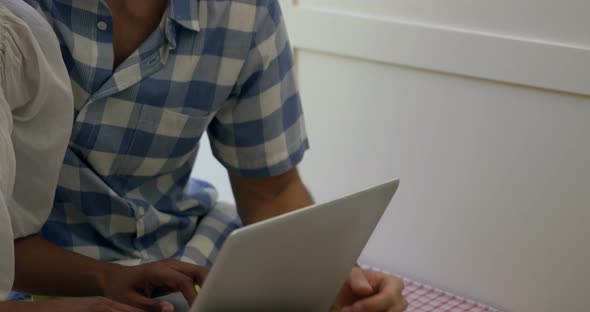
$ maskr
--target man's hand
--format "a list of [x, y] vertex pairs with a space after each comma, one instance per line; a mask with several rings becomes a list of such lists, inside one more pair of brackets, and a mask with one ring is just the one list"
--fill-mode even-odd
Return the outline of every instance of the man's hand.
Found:
[[365, 270], [355, 267], [351, 272], [349, 278], [341, 290], [333, 311], [352, 312], [404, 312], [408, 304], [402, 294], [404, 286], [402, 281], [397, 277], [369, 270]]
[[102, 297], [88, 297], [84, 298], [70, 298], [58, 299], [41, 302], [0, 302], [0, 312], [37, 312], [41, 311], [46, 312], [142, 312], [143, 310], [113, 301], [113, 300]]
[[105, 275], [103, 290], [103, 294], [107, 297], [123, 303], [129, 304], [147, 311], [162, 312], [174, 311], [171, 303], [158, 301], [151, 298], [169, 294], [173, 292], [180, 291], [186, 299], [190, 306], [197, 296], [194, 285], [203, 283], [208, 272], [206, 268], [170, 259], [160, 261], [136, 266], [124, 267], [126, 266], [115, 266], [108, 270]]

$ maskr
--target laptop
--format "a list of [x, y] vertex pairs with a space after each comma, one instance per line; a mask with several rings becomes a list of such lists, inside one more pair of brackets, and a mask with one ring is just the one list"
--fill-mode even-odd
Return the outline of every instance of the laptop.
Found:
[[399, 186], [399, 180], [394, 180], [329, 202], [312, 206], [244, 227], [231, 233], [224, 244], [190, 312], [257, 311], [288, 311], [325, 312], [329, 310], [342, 286]]

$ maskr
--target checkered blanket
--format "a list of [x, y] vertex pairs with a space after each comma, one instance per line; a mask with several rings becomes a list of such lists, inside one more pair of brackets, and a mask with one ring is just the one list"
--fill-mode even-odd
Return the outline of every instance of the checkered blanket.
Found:
[[[502, 312], [498, 310], [482, 304], [424, 284], [400, 276], [405, 284], [404, 294], [409, 304], [406, 312]], [[385, 273], [392, 274], [378, 268], [365, 265], [361, 265], [363, 268]]]
[[409, 302], [409, 306], [406, 312], [498, 312], [500, 311], [484, 305], [452, 294], [408, 279], [404, 279], [405, 287], [404, 294]]

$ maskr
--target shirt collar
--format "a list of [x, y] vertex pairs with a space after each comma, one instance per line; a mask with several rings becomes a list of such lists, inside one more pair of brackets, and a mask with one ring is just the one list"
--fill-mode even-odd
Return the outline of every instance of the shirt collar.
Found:
[[174, 21], [181, 26], [187, 29], [198, 32], [200, 29], [199, 21], [198, 19], [199, 13], [198, 9], [200, 0], [170, 0], [169, 18]]

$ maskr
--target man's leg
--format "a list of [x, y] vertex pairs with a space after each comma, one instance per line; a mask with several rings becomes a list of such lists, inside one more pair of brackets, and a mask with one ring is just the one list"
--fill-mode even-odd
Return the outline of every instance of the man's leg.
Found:
[[194, 235], [189, 241], [177, 257], [180, 261], [211, 267], [221, 247], [225, 240], [232, 231], [242, 226], [241, 222], [238, 216], [235, 206], [231, 204], [222, 202], [218, 202], [214, 208], [200, 221]]

